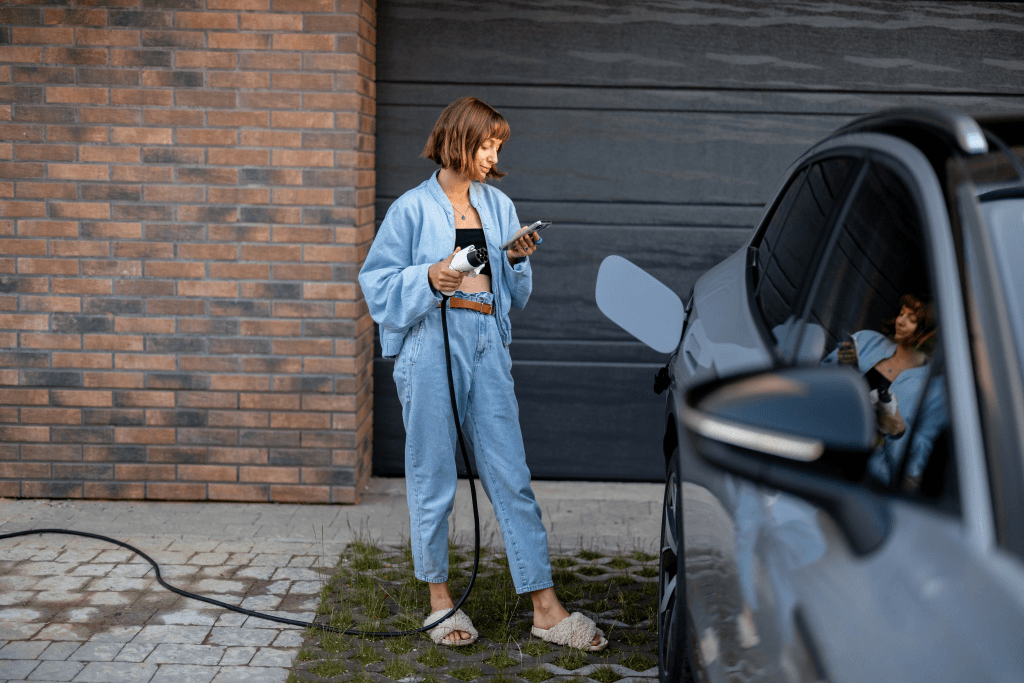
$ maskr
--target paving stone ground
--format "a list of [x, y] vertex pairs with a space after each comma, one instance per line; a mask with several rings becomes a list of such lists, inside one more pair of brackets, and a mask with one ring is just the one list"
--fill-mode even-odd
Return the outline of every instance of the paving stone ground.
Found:
[[[151, 567], [131, 552], [97, 540], [61, 535], [34, 535], [0, 541], [0, 681], [40, 681], [180, 683], [284, 682], [301, 644], [304, 630], [232, 612], [172, 594], [157, 584]], [[141, 549], [159, 563], [164, 578], [173, 585], [242, 607], [306, 621], [313, 619], [322, 586], [347, 545], [358, 537], [400, 543], [407, 537], [408, 521], [403, 480], [373, 480], [359, 506], [20, 500], [0, 500], [0, 534], [28, 529], [68, 528], [111, 536]], [[535, 488], [554, 547], [652, 548], [659, 534], [661, 485], [536, 482]], [[473, 533], [465, 482], [459, 482], [455, 528]], [[481, 495], [485, 541], [501, 548], [492, 512]]]

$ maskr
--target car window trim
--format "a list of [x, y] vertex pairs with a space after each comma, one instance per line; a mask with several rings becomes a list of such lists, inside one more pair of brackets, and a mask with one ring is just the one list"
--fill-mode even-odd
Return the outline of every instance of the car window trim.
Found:
[[790, 356], [787, 360], [787, 364], [794, 364], [797, 360], [804, 333], [807, 328], [807, 321], [821, 282], [825, 275], [826, 263], [838, 241], [841, 226], [845, 220], [870, 167], [870, 160], [865, 155], [853, 176], [853, 180], [847, 183], [846, 192], [842, 199], [841, 206], [835, 215], [826, 240], [823, 247], [819, 247], [820, 251], [817, 255], [818, 266], [807, 287], [806, 296], [801, 303], [799, 319], [804, 321], [800, 328]]
[[[849, 200], [852, 183], [859, 177], [866, 163], [866, 152], [854, 147], [839, 148], [810, 155], [796, 165], [796, 170], [790, 173], [784, 188], [790, 189], [789, 180], [802, 172], [807, 171], [816, 164], [835, 158], [849, 157], [856, 166], [851, 171], [839, 193], [823, 229], [825, 234], [816, 248], [812, 263], [821, 255], [824, 244], [831, 240], [836, 227], [838, 214]], [[753, 322], [771, 355], [773, 366], [777, 368], [790, 364], [790, 360], [783, 356], [776, 341], [765, 323], [756, 299], [755, 287], [757, 283], [753, 281], [752, 265], [756, 265], [756, 255], [750, 255], [748, 249], [747, 272], [747, 301]], [[763, 236], [769, 223], [774, 216], [774, 212], [768, 212], [750, 243], [752, 245]], [[801, 308], [808, 289], [806, 278], [797, 293], [793, 308], [794, 313]], [[804, 173], [799, 193], [809, 181], [810, 173]], [[776, 196], [773, 208], [778, 206], [785, 191], [780, 191]], [[824, 265], [819, 264], [815, 273], [810, 279], [816, 279]]]
[[[970, 307], [969, 324], [972, 330], [970, 338], [977, 382], [977, 400], [985, 430], [985, 450], [997, 543], [1019, 560], [1024, 559], [1024, 529], [1020, 524], [1024, 510], [1024, 472], [1020, 461], [1024, 440], [1015, 423], [1005, 416], [1024, 412], [1024, 401], [1021, 397], [1020, 375], [995, 371], [987, 361], [992, 355], [1003, 356], [1016, 365], [1016, 348], [1004, 314], [1005, 302], [995, 299], [1002, 283], [993, 283], [999, 276], [991, 257], [992, 245], [986, 238], [978, 204], [978, 191], [970, 181], [965, 181], [959, 189], [958, 204], [963, 231], [965, 270], [965, 299]], [[987, 261], [991, 271], [981, 267]], [[977, 290], [984, 292], [978, 297]]]

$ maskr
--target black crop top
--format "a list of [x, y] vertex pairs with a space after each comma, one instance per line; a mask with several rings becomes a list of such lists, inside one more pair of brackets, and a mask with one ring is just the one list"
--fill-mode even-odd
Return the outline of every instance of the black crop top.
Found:
[[[466, 228], [456, 229], [456, 235], [455, 246], [464, 249], [472, 244], [478, 249], [482, 247], [486, 248], [486, 243], [483, 230], [478, 228], [474, 229]], [[490, 277], [492, 272], [490, 265], [490, 254], [488, 254], [488, 261], [484, 266], [480, 274]]]
[[871, 368], [863, 375], [868, 382], [871, 389], [888, 390], [892, 383], [881, 373], [876, 368]]

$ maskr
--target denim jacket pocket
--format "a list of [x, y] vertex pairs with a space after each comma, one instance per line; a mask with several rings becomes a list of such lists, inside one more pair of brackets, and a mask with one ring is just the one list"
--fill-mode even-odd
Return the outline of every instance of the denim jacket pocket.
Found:
[[425, 320], [421, 320], [408, 331], [396, 359], [393, 373], [393, 377], [400, 393], [403, 391], [403, 386], [407, 385], [407, 379], [412, 367], [416, 361], [421, 345]]

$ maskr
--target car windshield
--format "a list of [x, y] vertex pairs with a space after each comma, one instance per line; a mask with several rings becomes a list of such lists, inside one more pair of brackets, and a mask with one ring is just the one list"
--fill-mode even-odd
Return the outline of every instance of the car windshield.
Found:
[[1006, 299], [1006, 305], [1016, 342], [1019, 364], [1024, 368], [1024, 268], [1019, 267], [1024, 255], [1024, 198], [1011, 198], [984, 202], [981, 206], [983, 216], [992, 236], [1000, 276]]

